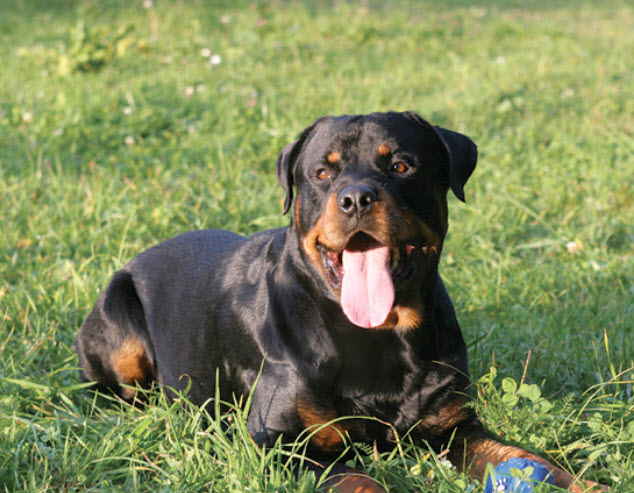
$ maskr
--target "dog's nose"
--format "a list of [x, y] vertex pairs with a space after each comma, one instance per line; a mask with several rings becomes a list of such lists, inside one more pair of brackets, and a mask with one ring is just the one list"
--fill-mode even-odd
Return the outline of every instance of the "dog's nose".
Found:
[[348, 215], [359, 214], [365, 212], [370, 209], [373, 203], [377, 201], [377, 194], [373, 189], [366, 185], [350, 185], [341, 190], [337, 196], [337, 202], [341, 210]]

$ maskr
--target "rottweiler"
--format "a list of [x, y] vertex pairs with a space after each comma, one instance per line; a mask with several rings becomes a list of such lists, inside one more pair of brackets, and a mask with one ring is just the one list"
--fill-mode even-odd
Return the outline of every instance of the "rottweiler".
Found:
[[[495, 465], [513, 456], [537, 460], [550, 468], [558, 486], [581, 492], [573, 475], [522, 449], [500, 443], [488, 436], [470, 404], [467, 352], [450, 298], [437, 271], [448, 224], [447, 190], [464, 200], [464, 186], [477, 164], [477, 147], [467, 136], [430, 124], [412, 111], [320, 118], [281, 151], [275, 170], [285, 194], [284, 213], [291, 211], [289, 226], [244, 237], [228, 231], [208, 230], [184, 233], [148, 249], [115, 273], [80, 329], [76, 342], [82, 378], [133, 402], [136, 386], [147, 387], [154, 382], [177, 391], [187, 391], [192, 402], [201, 405], [216, 395], [216, 382], [224, 402], [253, 394], [247, 428], [257, 445], [273, 444], [280, 435], [292, 442], [305, 428], [316, 427], [308, 451], [319, 465], [336, 459], [344, 447], [344, 436], [355, 442], [367, 442], [382, 450], [394, 448], [395, 434], [406, 435], [445, 454], [455, 466], [481, 479], [488, 464]], [[338, 464], [324, 484], [341, 492], [380, 492], [386, 491], [369, 477]]]

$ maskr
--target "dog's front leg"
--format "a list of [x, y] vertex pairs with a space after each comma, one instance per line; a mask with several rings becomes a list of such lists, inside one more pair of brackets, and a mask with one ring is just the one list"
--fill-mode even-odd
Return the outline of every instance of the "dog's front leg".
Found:
[[[324, 493], [336, 492], [339, 493], [386, 493], [386, 490], [376, 481], [361, 471], [339, 464], [335, 464], [329, 472], [327, 477], [320, 486], [320, 491]], [[328, 465], [315, 465], [310, 467], [315, 472], [318, 477], [324, 472]]]
[[[483, 478], [488, 464], [496, 465], [512, 458], [520, 458], [532, 460], [541, 463], [551, 471], [555, 484], [560, 487], [568, 489], [574, 493], [586, 493], [604, 491], [610, 491], [606, 487], [590, 481], [577, 480], [575, 476], [555, 466], [538, 455], [517, 447], [503, 444], [485, 435], [483, 431], [477, 429], [467, 436], [457, 433], [456, 438], [460, 437], [464, 443], [464, 452], [462, 460], [457, 460], [455, 452], [454, 455], [455, 463], [459, 469], [465, 470], [470, 474], [478, 478]], [[462, 449], [459, 443], [454, 442], [452, 448]]]
[[610, 491], [606, 488], [591, 481], [578, 481], [576, 477], [568, 472], [555, 466], [538, 455], [518, 447], [504, 444], [488, 436], [482, 424], [477, 417], [473, 409], [467, 406], [468, 398], [464, 396], [460, 396], [439, 407], [436, 411], [425, 416], [420, 423], [422, 434], [429, 439], [429, 443], [438, 451], [447, 447], [448, 458], [460, 471], [465, 472], [480, 480], [484, 479], [489, 463], [494, 466], [513, 458], [519, 458], [531, 460], [541, 463], [551, 471], [553, 479], [556, 485], [576, 493], [583, 493], [597, 491]]

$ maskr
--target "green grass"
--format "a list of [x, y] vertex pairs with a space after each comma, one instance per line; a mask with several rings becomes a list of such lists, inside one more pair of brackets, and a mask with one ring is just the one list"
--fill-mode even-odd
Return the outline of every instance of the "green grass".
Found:
[[[201, 412], [153, 395], [149, 406], [141, 411], [86, 391], [79, 383], [73, 346], [76, 331], [112, 272], [147, 246], [186, 230], [209, 227], [227, 228], [246, 234], [288, 222], [281, 214], [282, 192], [275, 182], [274, 165], [278, 151], [319, 115], [413, 109], [437, 124], [469, 134], [479, 144], [480, 162], [467, 188], [467, 204], [450, 199], [451, 225], [441, 268], [468, 342], [478, 410], [489, 428], [511, 442], [530, 448], [574, 471], [612, 485], [614, 492], [634, 492], [634, 76], [634, 10], [630, 2], [498, 2], [472, 6], [472, 2], [333, 2], [158, 2], [149, 10], [139, 2], [0, 1], [0, 456], [0, 489], [11, 491], [314, 491], [313, 477], [294, 478], [284, 466], [290, 454], [302, 454], [302, 443], [258, 451], [245, 434], [244, 408], [215, 419], [201, 420]], [[394, 492], [463, 492], [470, 481], [404, 437], [400, 447], [376, 460], [368, 448], [358, 448], [356, 465], [368, 469]], [[222, 58], [216, 66], [208, 61], [215, 53]]]

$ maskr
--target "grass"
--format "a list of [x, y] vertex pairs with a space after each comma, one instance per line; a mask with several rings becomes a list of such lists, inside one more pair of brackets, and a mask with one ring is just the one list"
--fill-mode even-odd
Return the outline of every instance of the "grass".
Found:
[[[612, 492], [634, 492], [634, 228], [634, 78], [634, 10], [629, 2], [461, 2], [333, 2], [159, 2], [146, 9], [141, 2], [47, 1], [0, 2], [0, 25], [0, 279], [0, 487], [7, 491], [314, 491], [314, 477], [293, 477], [284, 466], [290, 454], [302, 454], [302, 442], [259, 452], [245, 434], [245, 407], [222, 417], [202, 419], [201, 411], [155, 394], [143, 411], [86, 391], [78, 380], [73, 344], [76, 331], [112, 272], [146, 247], [181, 232], [210, 226], [248, 233], [288, 222], [281, 214], [282, 194], [273, 177], [277, 152], [315, 118], [325, 114], [414, 109], [433, 122], [468, 134], [479, 144], [480, 162], [467, 188], [467, 204], [450, 199], [451, 225], [441, 268], [468, 342], [478, 410], [489, 428], [511, 442], [539, 452], [571, 470], [612, 485]], [[365, 447], [357, 448], [356, 465], [368, 469], [394, 492], [455, 492], [484, 490], [405, 437], [393, 452], [377, 458]]]

